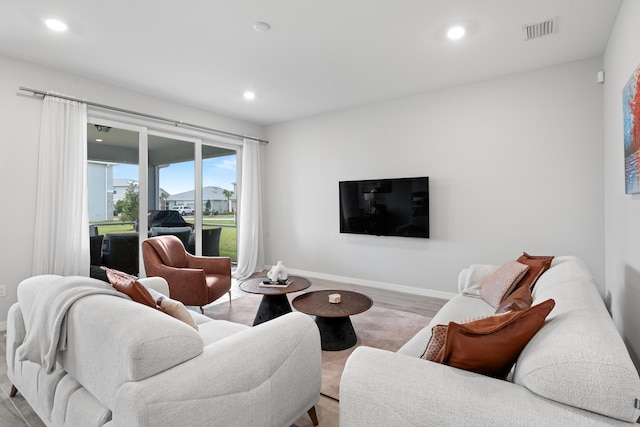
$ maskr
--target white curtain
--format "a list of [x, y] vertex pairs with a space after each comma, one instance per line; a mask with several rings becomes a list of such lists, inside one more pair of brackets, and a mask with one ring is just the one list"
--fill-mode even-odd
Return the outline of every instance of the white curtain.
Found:
[[260, 142], [252, 140], [244, 139], [242, 154], [240, 192], [240, 198], [238, 208], [238, 260], [237, 267], [234, 273], [234, 277], [241, 280], [262, 269], [264, 265], [263, 254], [263, 229], [261, 164], [260, 153], [261, 149]]
[[38, 170], [36, 200], [35, 231], [33, 250], [33, 275], [48, 274], [89, 276], [90, 253], [89, 248], [89, 230], [87, 192], [87, 107], [85, 103], [70, 101], [47, 95], [43, 101], [38, 159]]

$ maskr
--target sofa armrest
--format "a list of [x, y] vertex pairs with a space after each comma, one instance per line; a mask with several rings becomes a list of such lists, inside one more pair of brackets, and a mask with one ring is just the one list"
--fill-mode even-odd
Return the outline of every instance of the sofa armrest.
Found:
[[280, 427], [292, 424], [318, 401], [321, 381], [321, 355], [319, 334], [316, 326], [309, 316], [297, 312], [293, 312], [235, 334], [207, 346], [201, 355], [156, 375], [137, 382], [126, 383], [118, 390], [113, 416], [114, 425], [158, 426], [163, 425], [210, 425], [267, 426]]
[[9, 309], [7, 316], [6, 348], [7, 375], [11, 381], [14, 381], [15, 359], [16, 350], [23, 342], [26, 336], [26, 328], [21, 309], [19, 303], [14, 303]]
[[429, 425], [446, 426], [471, 425], [579, 425], [583, 426], [610, 425], [626, 425], [619, 421], [542, 398], [519, 385], [413, 357], [373, 348], [361, 347], [354, 351], [347, 361], [340, 385], [340, 426], [345, 427], [402, 425], [407, 426]]
[[137, 281], [142, 284], [147, 288], [152, 289], [170, 298], [170, 292], [169, 287], [167, 282], [164, 278], [155, 276], [156, 277], [141, 278]]

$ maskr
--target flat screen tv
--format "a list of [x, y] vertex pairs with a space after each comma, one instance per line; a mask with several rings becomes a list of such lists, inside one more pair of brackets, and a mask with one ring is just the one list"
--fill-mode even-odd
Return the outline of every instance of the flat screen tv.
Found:
[[423, 238], [429, 238], [429, 192], [428, 177], [417, 177], [415, 178], [404, 178], [369, 180], [345, 181], [339, 181], [340, 217], [340, 233], [366, 234], [381, 236], [399, 236]]

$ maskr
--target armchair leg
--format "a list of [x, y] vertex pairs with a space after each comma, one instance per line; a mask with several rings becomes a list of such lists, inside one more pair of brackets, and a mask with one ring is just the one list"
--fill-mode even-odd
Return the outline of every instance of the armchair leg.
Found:
[[9, 397], [14, 397], [17, 393], [18, 391], [16, 387], [12, 384], [10, 392]]
[[204, 311], [203, 306], [200, 306], [201, 315], [202, 313], [204, 316]]
[[318, 426], [318, 420], [316, 412], [315, 406], [312, 406], [308, 411], [308, 415], [310, 416], [313, 426]]
[[230, 305], [232, 301], [232, 296], [231, 291], [231, 290], [228, 291], [229, 299]]

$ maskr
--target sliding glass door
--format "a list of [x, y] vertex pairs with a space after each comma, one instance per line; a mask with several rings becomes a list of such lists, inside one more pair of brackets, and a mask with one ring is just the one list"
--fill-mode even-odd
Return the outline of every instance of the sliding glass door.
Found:
[[141, 134], [138, 128], [121, 125], [117, 127], [111, 122], [88, 123], [87, 129], [88, 181], [88, 206], [90, 226], [91, 276], [103, 279], [107, 278], [100, 267], [104, 265], [131, 274], [138, 275], [140, 270], [139, 245], [138, 229], [140, 205], [139, 192], [139, 150]]
[[[193, 254], [211, 256], [230, 256], [233, 262], [237, 262], [236, 225], [237, 201], [237, 152], [235, 148], [217, 146], [216, 142], [193, 137], [105, 120], [93, 120], [88, 124], [89, 198], [89, 213], [92, 235], [92, 244], [97, 252], [98, 241], [102, 237], [101, 254], [99, 250], [92, 259], [93, 271], [100, 273], [99, 265], [105, 265], [137, 275], [143, 272], [139, 241], [160, 234], [173, 234], [180, 238], [188, 251]], [[112, 252], [113, 240], [128, 240], [127, 250], [116, 259], [127, 259], [127, 265], [115, 261]]]

